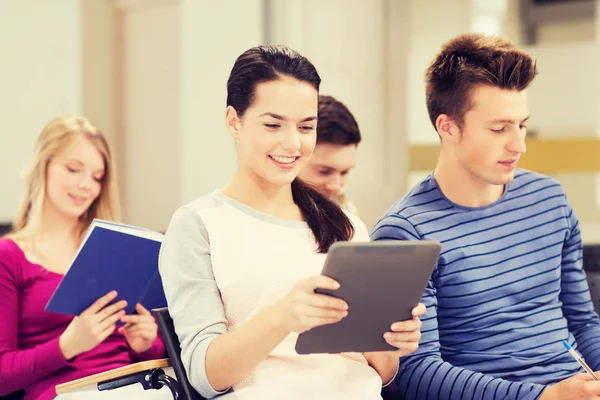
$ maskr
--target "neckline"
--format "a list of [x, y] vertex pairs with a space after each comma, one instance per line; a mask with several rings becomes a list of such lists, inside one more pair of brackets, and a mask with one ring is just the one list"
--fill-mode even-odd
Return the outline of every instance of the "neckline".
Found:
[[297, 229], [309, 229], [308, 223], [306, 221], [290, 220], [283, 219], [260, 211], [246, 204], [240, 202], [228, 196], [220, 189], [215, 189], [212, 194], [217, 199], [252, 217], [265, 222], [280, 226]]
[[493, 202], [489, 204], [477, 207], [470, 207], [461, 205], [454, 202], [447, 197], [441, 188], [435, 177], [433, 173], [428, 176], [432, 182], [441, 195], [443, 199], [447, 201], [451, 205], [456, 208], [467, 211], [475, 211], [484, 210], [495, 206], [501, 203], [505, 200], [512, 188], [512, 185], [514, 181], [514, 177], [509, 183], [504, 184], [504, 189], [502, 195], [497, 199]]
[[19, 245], [16, 241], [11, 238], [4, 238], [7, 242], [17, 249], [17, 251], [22, 259], [26, 261], [28, 263], [34, 266], [36, 266], [40, 268], [46, 272], [62, 277], [66, 274], [62, 274], [51, 270], [38, 263], [35, 263], [30, 260], [29, 259], [24, 251]]

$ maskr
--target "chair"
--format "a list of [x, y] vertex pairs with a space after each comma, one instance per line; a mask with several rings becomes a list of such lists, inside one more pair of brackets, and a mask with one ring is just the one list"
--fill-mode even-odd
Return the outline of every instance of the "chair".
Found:
[[[206, 400], [199, 395], [191, 385], [188, 379], [180, 357], [181, 353], [180, 344], [174, 329], [173, 322], [167, 308], [153, 309], [152, 312], [155, 317], [165, 344], [177, 380], [181, 386], [182, 394], [181, 399], [188, 400]], [[395, 383], [386, 388], [382, 392], [383, 400], [400, 400], [400, 393], [396, 390]]]
[[[180, 344], [167, 308], [159, 308], [151, 311], [155, 318], [170, 359], [156, 360], [138, 363], [59, 385], [56, 387], [57, 393], [64, 393], [92, 385], [96, 385], [98, 390], [111, 390], [133, 384], [140, 383], [147, 390], [159, 389], [166, 385], [170, 390], [174, 400], [206, 400], [195, 391], [188, 379], [181, 358]], [[393, 383], [382, 391], [383, 400], [402, 400]], [[171, 366], [175, 375], [175, 379], [165, 373], [163, 368]], [[20, 397], [0, 398], [0, 400], [21, 400], [22, 392]]]
[[171, 391], [173, 398], [177, 400], [183, 399], [179, 395], [179, 387], [177, 383], [174, 379], [164, 372], [164, 368], [170, 367], [170, 361], [167, 359], [154, 360], [141, 362], [79, 379], [61, 384], [56, 386], [56, 394], [61, 394], [76, 391], [105, 391], [118, 389], [127, 386], [140, 383], [144, 390], [151, 390], [160, 389], [164, 386], [168, 387]]
[[179, 341], [175, 331], [172, 319], [166, 307], [152, 310], [161, 334], [177, 380], [180, 386], [180, 395], [182, 400], [206, 400], [196, 392], [189, 381], [181, 359], [181, 351]]
[[600, 314], [600, 244], [585, 244], [583, 247], [583, 267], [586, 273], [591, 297], [595, 309], [598, 314]]
[[381, 393], [382, 397], [382, 400], [403, 400], [403, 398], [400, 393], [395, 382], [393, 382], [385, 388], [383, 388]]
[[10, 394], [6, 396], [0, 396], [0, 400], [22, 400], [24, 396], [25, 392], [22, 390], [15, 392]]
[[[169, 388], [174, 400], [206, 400], [193, 389], [187, 377], [180, 356], [180, 345], [174, 329], [173, 322], [166, 308], [151, 310], [155, 318], [170, 359], [156, 360], [138, 363], [59, 385], [55, 388], [58, 394], [75, 390], [92, 385], [96, 385], [98, 390], [112, 390], [132, 384], [141, 384], [145, 390], [161, 389], [164, 385]], [[163, 367], [172, 366], [175, 375], [175, 379], [164, 372]]]
[[[1, 223], [0, 221], [0, 237], [10, 232], [12, 228], [12, 224], [10, 223]], [[0, 397], [1, 400], [3, 398], [1, 397]]]

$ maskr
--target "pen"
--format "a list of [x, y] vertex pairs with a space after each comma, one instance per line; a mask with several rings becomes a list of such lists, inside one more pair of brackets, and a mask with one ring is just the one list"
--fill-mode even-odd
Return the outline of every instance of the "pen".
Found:
[[579, 354], [573, 349], [572, 348], [566, 340], [565, 341], [564, 339], [563, 344], [565, 347], [569, 352], [581, 366], [594, 380], [600, 380]]

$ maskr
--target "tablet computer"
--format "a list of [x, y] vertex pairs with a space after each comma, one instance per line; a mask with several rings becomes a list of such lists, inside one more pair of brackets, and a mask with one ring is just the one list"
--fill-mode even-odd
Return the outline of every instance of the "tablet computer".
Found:
[[384, 351], [397, 350], [383, 339], [383, 334], [391, 330], [391, 323], [412, 319], [412, 310], [420, 301], [440, 254], [441, 244], [437, 241], [395, 241], [358, 242], [336, 242], [330, 248], [321, 274], [331, 277], [340, 283], [340, 288], [336, 290], [317, 289], [317, 292], [340, 298], [347, 302], [349, 307], [347, 316], [336, 323], [316, 327], [299, 335], [295, 348], [298, 354]]

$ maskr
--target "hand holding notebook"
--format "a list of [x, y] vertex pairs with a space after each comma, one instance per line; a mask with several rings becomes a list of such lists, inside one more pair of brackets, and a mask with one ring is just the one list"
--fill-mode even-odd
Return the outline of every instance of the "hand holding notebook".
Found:
[[124, 300], [128, 303], [123, 310], [128, 314], [134, 313], [136, 304], [140, 303], [148, 310], [167, 306], [158, 269], [158, 257], [163, 235], [157, 232], [133, 226], [113, 223], [96, 219], [92, 223], [70, 267], [46, 307], [47, 311], [75, 316], [79, 315], [99, 299], [113, 290], [119, 294], [113, 301]]
[[97, 300], [70, 323], [64, 333], [59, 337], [59, 346], [64, 357], [69, 360], [78, 355], [94, 348], [108, 337], [114, 331], [115, 323], [126, 314], [123, 310], [127, 302], [123, 300], [109, 305], [109, 303], [117, 297], [117, 291], [112, 291]]

